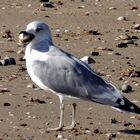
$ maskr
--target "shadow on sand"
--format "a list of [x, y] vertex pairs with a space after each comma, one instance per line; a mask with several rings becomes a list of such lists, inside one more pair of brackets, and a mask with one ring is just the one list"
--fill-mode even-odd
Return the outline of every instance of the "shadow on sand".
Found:
[[118, 131], [120, 132], [128, 134], [139, 135], [140, 135], [140, 130], [132, 129], [125, 129], [123, 130]]

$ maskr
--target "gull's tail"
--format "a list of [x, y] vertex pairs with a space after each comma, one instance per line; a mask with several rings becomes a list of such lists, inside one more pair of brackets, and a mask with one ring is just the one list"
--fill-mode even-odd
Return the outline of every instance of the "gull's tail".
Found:
[[[123, 99], [119, 99], [115, 102], [119, 104], [118, 105], [113, 107], [114, 108], [118, 110], [120, 110], [128, 112], [132, 112], [138, 114], [140, 114], [140, 108], [134, 104], [124, 97], [123, 98]], [[122, 100], [123, 100], [123, 104], [122, 105]]]

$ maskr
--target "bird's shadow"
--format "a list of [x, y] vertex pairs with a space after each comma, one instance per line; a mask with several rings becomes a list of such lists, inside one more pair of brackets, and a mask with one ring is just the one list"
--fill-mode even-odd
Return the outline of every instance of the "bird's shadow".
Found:
[[134, 129], [123, 129], [125, 130], [120, 130], [119, 132], [133, 135], [140, 135], [140, 130]]

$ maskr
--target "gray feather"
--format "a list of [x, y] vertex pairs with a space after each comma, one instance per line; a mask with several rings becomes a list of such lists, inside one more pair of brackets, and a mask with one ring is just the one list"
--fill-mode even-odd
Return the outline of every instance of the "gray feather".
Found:
[[65, 95], [72, 96], [80, 98], [87, 100], [91, 100], [97, 102], [110, 105], [114, 105], [114, 104], [117, 99], [115, 92], [117, 92], [115, 88], [110, 84], [105, 81], [100, 77], [93, 71], [92, 71], [90, 67], [84, 63], [72, 56], [68, 54], [61, 52], [61, 50], [57, 50], [57, 54], [59, 54], [59, 58], [55, 53], [51, 54], [47, 60], [47, 62], [39, 61], [34, 61], [33, 64], [33, 68], [32, 66], [35, 75], [43, 82], [43, 84], [54, 91]]

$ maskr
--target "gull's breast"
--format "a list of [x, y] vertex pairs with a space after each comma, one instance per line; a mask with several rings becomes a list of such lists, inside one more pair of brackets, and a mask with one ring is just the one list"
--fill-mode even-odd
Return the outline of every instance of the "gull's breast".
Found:
[[31, 50], [29, 46], [28, 48], [27, 46], [25, 54], [26, 60], [26, 65], [28, 73], [31, 78], [32, 81], [42, 89], [45, 90], [50, 90], [47, 86], [43, 84], [43, 83], [34, 73], [35, 69], [33, 69], [33, 62], [36, 61], [47, 61], [48, 57], [46, 54], [47, 53], [42, 53], [36, 50]]

